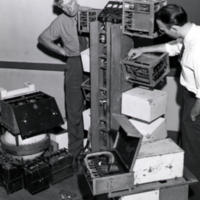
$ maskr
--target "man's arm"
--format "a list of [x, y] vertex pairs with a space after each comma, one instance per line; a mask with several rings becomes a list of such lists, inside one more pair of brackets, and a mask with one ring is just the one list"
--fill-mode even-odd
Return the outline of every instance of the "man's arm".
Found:
[[195, 121], [197, 116], [199, 116], [200, 114], [200, 99], [198, 98], [196, 98], [196, 100], [191, 110], [191, 117], [192, 121]]
[[134, 48], [129, 51], [128, 56], [129, 59], [134, 59], [140, 56], [141, 54], [149, 52], [167, 52], [166, 48], [166, 44], [158, 44], [160, 45], [156, 45], [144, 47], [136, 48], [134, 50]]
[[54, 40], [50, 40], [47, 36], [46, 38], [46, 31], [45, 33], [46, 29], [38, 38], [38, 42], [44, 46], [48, 49], [55, 52], [56, 53], [61, 55], [66, 56], [66, 54], [64, 48], [54, 43]]

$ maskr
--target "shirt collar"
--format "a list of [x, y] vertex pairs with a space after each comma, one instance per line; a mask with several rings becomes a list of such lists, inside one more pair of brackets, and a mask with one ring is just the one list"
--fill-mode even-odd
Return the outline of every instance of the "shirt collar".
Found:
[[185, 46], [185, 47], [189, 45], [190, 43], [191, 45], [191, 41], [195, 40], [195, 35], [196, 25], [194, 24], [192, 24], [192, 26], [187, 34], [184, 39], [183, 42]]

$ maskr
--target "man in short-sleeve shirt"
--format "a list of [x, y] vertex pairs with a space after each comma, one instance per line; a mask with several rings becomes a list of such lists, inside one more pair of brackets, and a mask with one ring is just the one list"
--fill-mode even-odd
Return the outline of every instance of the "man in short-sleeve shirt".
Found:
[[[63, 13], [58, 16], [41, 34], [38, 39], [39, 43], [41, 44], [50, 50], [56, 53], [67, 57], [67, 60], [65, 70], [64, 88], [65, 90], [65, 103], [66, 115], [68, 127], [68, 133], [69, 143], [68, 147], [74, 158], [72, 167], [74, 171], [78, 171], [78, 156], [82, 148], [84, 136], [83, 124], [82, 119], [82, 113], [84, 105], [84, 99], [82, 90], [81, 85], [84, 81], [83, 69], [80, 54], [81, 51], [87, 48], [87, 40], [83, 37], [79, 37], [77, 31], [77, 12], [81, 7], [77, 4], [76, 0], [55, 0], [55, 5], [62, 9]], [[55, 44], [54, 41], [60, 38], [62, 40], [63, 46]]]

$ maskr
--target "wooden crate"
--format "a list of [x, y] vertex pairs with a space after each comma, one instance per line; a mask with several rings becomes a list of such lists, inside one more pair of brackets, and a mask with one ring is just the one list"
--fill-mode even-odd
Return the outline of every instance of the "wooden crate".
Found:
[[122, 68], [124, 75], [125, 80], [129, 82], [133, 83], [150, 87], [155, 87], [170, 71], [169, 61], [169, 57], [167, 53], [145, 53], [135, 59], [127, 58], [125, 58], [122, 62]]
[[159, 36], [158, 32], [155, 25], [155, 12], [156, 12], [162, 7], [168, 4], [166, 0], [152, 0], [154, 1], [148, 0], [124, 0], [123, 3], [123, 19], [122, 21], [123, 33], [128, 35], [142, 37], [147, 38], [151, 38], [151, 39]]

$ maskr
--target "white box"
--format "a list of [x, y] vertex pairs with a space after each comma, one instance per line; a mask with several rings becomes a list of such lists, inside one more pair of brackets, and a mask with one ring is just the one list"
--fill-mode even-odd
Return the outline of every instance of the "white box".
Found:
[[86, 109], [88, 110], [84, 110], [83, 113], [83, 120], [84, 130], [88, 131], [91, 125], [91, 109]]
[[125, 196], [123, 196], [122, 195], [121, 200], [159, 200], [160, 191], [158, 190], [152, 190], [154, 191], [142, 192], [144, 193], [133, 194]]
[[50, 139], [58, 143], [58, 147], [59, 149], [64, 148], [68, 149], [68, 134], [67, 130], [63, 129], [64, 130], [58, 133], [50, 133]]
[[66, 118], [63, 118], [64, 124], [60, 126], [64, 129], [67, 130], [68, 130], [68, 126]]
[[90, 72], [90, 49], [89, 48], [81, 52], [81, 56], [83, 68], [84, 73], [85, 72]]
[[158, 140], [165, 139], [167, 137], [167, 133], [166, 126], [165, 118], [161, 117], [149, 123], [142, 121], [141, 121], [134, 119], [129, 119], [129, 120], [139, 132], [143, 135], [142, 142], [147, 141], [154, 140]]
[[[50, 139], [58, 143], [58, 149], [60, 149], [64, 148], [68, 149], [69, 141], [68, 137], [68, 133], [67, 130], [62, 130], [64, 131], [59, 132], [61, 133], [57, 133], [53, 134], [55, 133], [50, 133]], [[83, 139], [83, 146], [85, 147], [87, 142], [87, 138]]]
[[147, 141], [142, 143], [141, 146], [140, 150], [133, 169], [134, 173], [134, 185], [147, 183], [156, 181], [160, 181], [170, 179], [178, 178], [183, 176], [184, 160], [184, 151], [173, 141], [169, 138], [167, 139], [152, 141]]
[[137, 87], [122, 93], [122, 106], [121, 104], [122, 110], [122, 114], [138, 119], [145, 121], [150, 122], [163, 115], [166, 114], [167, 106], [167, 92], [154, 89], [155, 90], [150, 90], [142, 88]]

